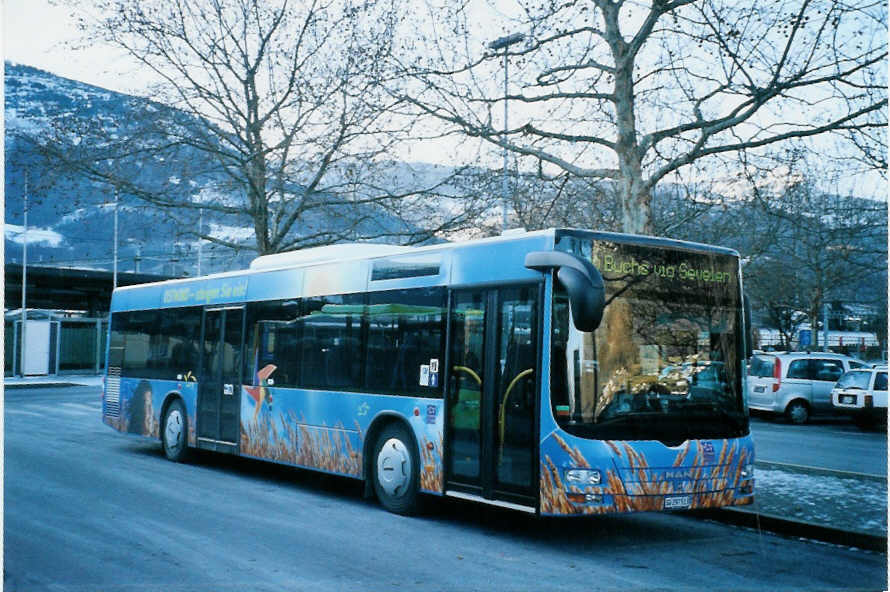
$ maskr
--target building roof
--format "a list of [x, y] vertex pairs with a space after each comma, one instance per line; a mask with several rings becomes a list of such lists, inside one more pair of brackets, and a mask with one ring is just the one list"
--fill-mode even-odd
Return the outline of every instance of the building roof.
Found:
[[[108, 311], [113, 287], [113, 271], [34, 266], [28, 265], [27, 273], [26, 305], [28, 309], [41, 309], [83, 311], [96, 314]], [[4, 303], [5, 309], [21, 308], [22, 298], [22, 264], [6, 263], [5, 268], [5, 282]], [[172, 277], [140, 273], [118, 272], [118, 285], [123, 286], [168, 280]]]

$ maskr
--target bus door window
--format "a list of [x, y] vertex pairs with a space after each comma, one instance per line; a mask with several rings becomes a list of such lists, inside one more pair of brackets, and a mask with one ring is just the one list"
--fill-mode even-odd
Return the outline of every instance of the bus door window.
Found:
[[481, 437], [481, 408], [484, 374], [482, 365], [484, 348], [486, 292], [454, 292], [451, 319], [451, 375], [449, 399], [449, 425], [451, 436], [450, 474], [459, 479], [477, 480], [480, 476]]
[[534, 433], [535, 418], [537, 347], [537, 324], [536, 305], [537, 285], [501, 290], [499, 300], [498, 369], [495, 444], [496, 442], [497, 483], [525, 488], [532, 485], [533, 448], [536, 444]]
[[204, 330], [203, 353], [203, 363], [202, 376], [214, 381], [219, 380], [219, 356], [217, 355], [219, 347], [219, 342], [222, 328], [221, 315], [217, 314], [207, 314], [205, 318]]
[[226, 323], [223, 342], [222, 370], [225, 383], [241, 384], [241, 351], [243, 328], [243, 314], [239, 311], [228, 311], [226, 317]]

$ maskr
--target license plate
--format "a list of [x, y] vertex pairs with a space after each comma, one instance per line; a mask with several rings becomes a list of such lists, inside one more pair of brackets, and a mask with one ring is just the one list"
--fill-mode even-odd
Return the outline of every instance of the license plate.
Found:
[[759, 393], [763, 393], [765, 390], [765, 386], [755, 386], [754, 391], [754, 392]]
[[856, 396], [854, 395], [841, 395], [840, 398], [840, 402], [844, 404], [855, 404], [856, 402]]
[[687, 509], [691, 507], [692, 499], [692, 495], [685, 495], [681, 496], [666, 496], [664, 499], [664, 510], [681, 509]]

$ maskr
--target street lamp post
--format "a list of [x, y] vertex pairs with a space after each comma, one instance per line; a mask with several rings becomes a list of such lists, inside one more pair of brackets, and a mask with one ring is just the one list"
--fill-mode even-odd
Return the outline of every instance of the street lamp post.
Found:
[[504, 132], [502, 135], [502, 139], [504, 154], [504, 163], [502, 185], [503, 196], [502, 197], [502, 230], [506, 230], [507, 226], [508, 205], [507, 203], [509, 190], [508, 187], [508, 150], [506, 145], [508, 125], [508, 47], [524, 40], [524, 34], [520, 33], [515, 33], [510, 35], [499, 38], [489, 43], [488, 47], [495, 51], [503, 48], [504, 68]]

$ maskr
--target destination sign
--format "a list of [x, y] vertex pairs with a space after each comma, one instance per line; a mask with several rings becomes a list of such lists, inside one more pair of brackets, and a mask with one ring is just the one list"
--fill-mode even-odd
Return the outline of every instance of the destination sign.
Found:
[[592, 261], [607, 282], [619, 281], [634, 284], [644, 284], [653, 288], [657, 285], [668, 286], [710, 287], [724, 290], [736, 284], [738, 271], [735, 258], [724, 254], [692, 253], [674, 249], [613, 243], [608, 241], [595, 241], [592, 251]]
[[183, 306], [217, 304], [241, 301], [245, 299], [247, 294], [248, 278], [233, 278], [229, 279], [210, 280], [182, 286], [175, 286], [164, 289], [162, 297], [162, 305], [177, 306]]
[[639, 261], [633, 257], [627, 258], [612, 254], [602, 254], [599, 262], [594, 262], [601, 272], [622, 275], [645, 276], [654, 275], [661, 278], [710, 283], [728, 283], [732, 276], [729, 272], [712, 267], [704, 266], [682, 262], [678, 264], [654, 263], [645, 260]]

